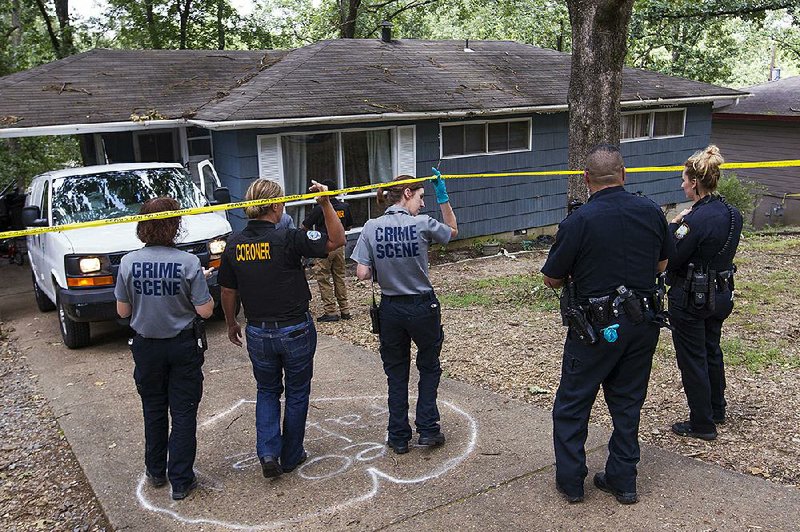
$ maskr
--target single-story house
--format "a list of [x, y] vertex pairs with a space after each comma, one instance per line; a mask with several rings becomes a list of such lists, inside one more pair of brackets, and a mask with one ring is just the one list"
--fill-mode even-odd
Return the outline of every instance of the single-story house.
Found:
[[[736, 102], [729, 100], [714, 105], [712, 125], [712, 141], [719, 146], [726, 161], [735, 162], [793, 159], [800, 158], [800, 75], [749, 87], [743, 90], [752, 94], [749, 98]], [[800, 224], [800, 197], [784, 198], [786, 194], [800, 194], [800, 169], [796, 167], [782, 168], [744, 169], [736, 172], [739, 177], [754, 180], [764, 185], [768, 192], [760, 201], [753, 215], [753, 224], [758, 227], [768, 224]]]
[[[179, 161], [189, 165], [209, 156], [235, 201], [241, 198], [250, 182], [260, 176], [279, 180], [288, 195], [304, 192], [310, 180], [333, 179], [342, 187], [388, 181], [397, 174], [430, 175], [433, 165], [446, 174], [565, 169], [567, 164], [569, 54], [508, 41], [456, 41], [343, 39], [323, 41], [290, 51], [213, 51], [93, 50], [0, 79], [0, 136], [80, 134], [85, 162]], [[735, 90], [637, 69], [624, 69], [622, 99], [622, 148], [628, 167], [677, 164], [710, 141], [712, 102], [747, 96]], [[566, 178], [562, 176], [458, 179], [447, 184], [463, 238], [555, 225], [565, 216]], [[629, 189], [644, 193], [661, 204], [683, 201], [677, 173], [630, 174]], [[367, 219], [378, 215], [373, 192], [346, 197], [353, 209], [357, 230]], [[244, 225], [243, 213], [233, 212], [230, 220], [236, 229]], [[304, 205], [289, 205], [288, 211], [300, 222]]]

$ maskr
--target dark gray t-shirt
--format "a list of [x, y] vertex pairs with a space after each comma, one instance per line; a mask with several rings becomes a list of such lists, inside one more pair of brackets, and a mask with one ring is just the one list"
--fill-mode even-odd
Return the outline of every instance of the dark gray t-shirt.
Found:
[[412, 216], [405, 208], [395, 205], [388, 208], [383, 216], [366, 222], [350, 258], [358, 263], [372, 268], [376, 275], [376, 279], [381, 288], [382, 294], [390, 296], [419, 294], [433, 290], [428, 275], [428, 250], [431, 242], [445, 244], [449, 242], [452, 233], [450, 227], [427, 215]]
[[115, 289], [115, 296], [118, 301], [131, 304], [132, 312], [130, 325], [140, 335], [147, 338], [171, 338], [190, 326], [196, 315], [195, 307], [207, 303], [211, 298], [199, 259], [194, 255], [171, 247], [157, 246], [148, 246], [123, 256], [119, 269]]

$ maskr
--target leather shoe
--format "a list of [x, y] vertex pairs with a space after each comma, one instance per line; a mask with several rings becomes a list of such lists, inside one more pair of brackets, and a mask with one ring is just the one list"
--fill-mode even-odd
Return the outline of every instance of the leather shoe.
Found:
[[671, 428], [674, 433], [683, 436], [692, 437], [708, 441], [716, 440], [717, 434], [716, 429], [712, 432], [700, 432], [693, 430], [691, 423], [687, 421], [688, 422], [680, 422], [673, 424]]
[[340, 317], [336, 315], [332, 314], [325, 314], [325, 315], [318, 317], [317, 320], [319, 322], [336, 322], [340, 320]]
[[196, 477], [186, 486], [182, 489], [173, 489], [170, 497], [174, 500], [182, 500], [186, 498], [193, 491], [198, 487], [198, 483]]
[[387, 440], [386, 444], [397, 454], [405, 454], [409, 452], [409, 447], [408, 442], [397, 443]]
[[166, 476], [159, 476], [151, 474], [149, 471], [146, 471], [146, 477], [150, 485], [155, 488], [159, 488], [167, 484], [167, 480]]
[[293, 466], [289, 467], [281, 466], [282, 468], [283, 473], [289, 473], [293, 471], [299, 466], [303, 464], [307, 459], [308, 455], [306, 451], [303, 451], [299, 461]]
[[560, 484], [556, 483], [556, 487], [558, 492], [562, 494], [569, 504], [580, 503], [584, 501], [584, 494], [572, 494], [568, 493]]
[[269, 456], [259, 457], [262, 469], [262, 473], [265, 478], [274, 478], [280, 476], [283, 472], [283, 470], [275, 457]]
[[605, 473], [596, 473], [593, 480], [596, 487], [603, 491], [614, 495], [617, 501], [622, 504], [633, 504], [638, 502], [638, 497], [636, 492], [623, 492], [614, 488], [608, 484]]
[[419, 436], [418, 444], [421, 446], [437, 446], [441, 445], [445, 443], [445, 435], [441, 432], [428, 436], [422, 435]]

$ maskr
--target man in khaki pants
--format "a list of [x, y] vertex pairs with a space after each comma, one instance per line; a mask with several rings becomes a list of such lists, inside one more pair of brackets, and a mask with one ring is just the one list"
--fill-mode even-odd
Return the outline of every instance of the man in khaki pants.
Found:
[[[316, 259], [313, 268], [314, 277], [317, 281], [324, 308], [324, 314], [316, 319], [320, 322], [332, 322], [339, 321], [340, 317], [346, 320], [351, 318], [348, 301], [346, 285], [344, 281], [345, 271], [345, 259], [344, 246], [330, 253], [327, 258]], [[307, 230], [315, 230], [327, 233], [321, 209], [317, 204], [302, 223], [303, 228]], [[332, 196], [330, 201], [346, 231], [350, 229], [353, 223], [349, 207], [346, 203]], [[331, 181], [322, 181], [330, 190], [334, 190], [338, 187]], [[331, 285], [331, 275], [333, 279], [333, 285]], [[338, 303], [339, 313], [337, 313], [337, 301]]]

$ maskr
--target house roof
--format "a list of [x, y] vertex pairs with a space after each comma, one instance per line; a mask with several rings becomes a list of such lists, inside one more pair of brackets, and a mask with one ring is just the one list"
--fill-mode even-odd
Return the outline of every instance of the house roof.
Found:
[[96, 49], [31, 69], [0, 78], [0, 127], [30, 127], [69, 124], [94, 124], [132, 120], [131, 115], [170, 118], [190, 117], [203, 105], [227, 95], [232, 88], [244, 83], [261, 69], [287, 55], [285, 51], [118, 50]]
[[[206, 126], [227, 122], [289, 119], [318, 120], [331, 117], [408, 119], [424, 113], [478, 113], [494, 111], [566, 110], [571, 55], [510, 41], [470, 41], [470, 51], [465, 51], [463, 41], [396, 40], [388, 43], [375, 39], [341, 39], [324, 41], [291, 51], [156, 51], [94, 50], [0, 79], [0, 128], [10, 129], [71, 124], [94, 124], [131, 121], [132, 112], [151, 119], [150, 125], [164, 119], [193, 119]], [[623, 75], [622, 105], [637, 106], [744, 96], [740, 91], [647, 71], [625, 68]]]
[[762, 119], [795, 119], [800, 120], [800, 75], [780, 80], [756, 85], [742, 90], [752, 93], [750, 97], [737, 103], [729, 104], [715, 108], [714, 113], [715, 117], [727, 119], [739, 118]]

